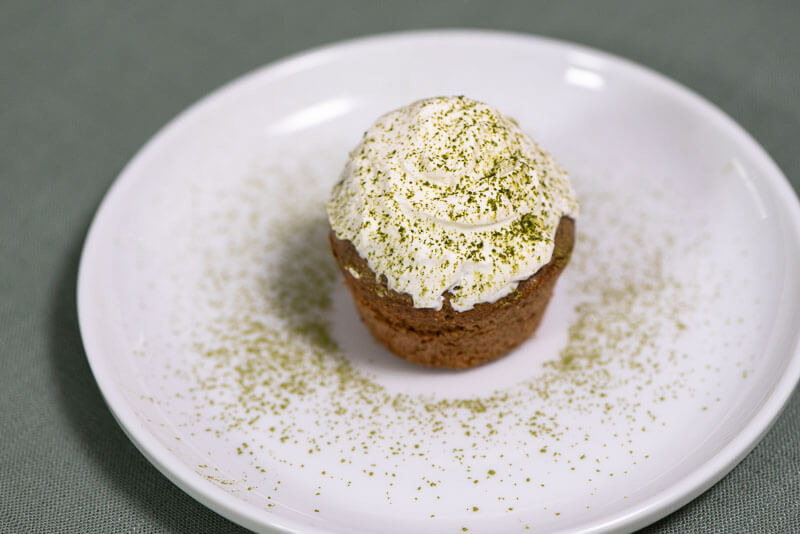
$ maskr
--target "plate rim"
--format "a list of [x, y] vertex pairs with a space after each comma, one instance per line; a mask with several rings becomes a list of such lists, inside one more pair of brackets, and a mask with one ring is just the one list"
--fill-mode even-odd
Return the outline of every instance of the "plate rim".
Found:
[[[265, 510], [240, 499], [202, 478], [185, 464], [175, 460], [175, 455], [143, 426], [137, 423], [136, 414], [114, 386], [112, 371], [107, 367], [88, 319], [92, 313], [87, 302], [90, 283], [86, 275], [97, 242], [101, 224], [106, 218], [113, 201], [145, 155], [188, 117], [218, 99], [230, 89], [256, 77], [277, 78], [329, 62], [358, 48], [427, 39], [472, 40], [505, 40], [519, 44], [554, 47], [586, 54], [623, 66], [668, 89], [671, 97], [679, 98], [683, 103], [713, 119], [752, 152], [770, 170], [764, 179], [780, 196], [779, 209], [789, 216], [787, 223], [800, 237], [800, 201], [785, 175], [761, 145], [729, 115], [698, 93], [662, 73], [623, 57], [578, 43], [535, 34], [484, 29], [441, 28], [374, 34], [333, 42], [294, 53], [256, 68], [225, 83], [191, 104], [163, 125], [142, 145], [114, 179], [99, 204], [84, 240], [78, 270], [76, 296], [79, 328], [89, 366], [107, 406], [124, 433], [151, 464], [183, 491], [205, 506], [244, 527], [274, 533], [312, 532], [321, 534], [330, 531], [306, 523], [269, 515]], [[691, 475], [651, 496], [636, 506], [587, 524], [583, 531], [597, 533], [641, 528], [667, 516], [713, 486], [743, 460], [773, 426], [800, 381], [800, 339], [796, 339], [785, 370], [760, 406], [733, 439], [711, 456]]]

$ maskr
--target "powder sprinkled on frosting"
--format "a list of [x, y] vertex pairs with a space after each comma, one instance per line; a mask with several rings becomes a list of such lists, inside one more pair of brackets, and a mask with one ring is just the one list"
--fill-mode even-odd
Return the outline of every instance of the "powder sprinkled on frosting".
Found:
[[548, 263], [553, 252], [555, 231], [562, 216], [577, 217], [577, 200], [565, 171], [518, 127], [516, 122], [492, 107], [462, 96], [428, 98], [384, 115], [364, 134], [361, 142], [352, 153], [339, 181], [334, 188], [328, 206], [329, 222], [339, 238], [351, 241], [376, 275], [386, 277], [390, 289], [411, 295], [415, 307], [441, 309], [444, 294], [450, 291], [450, 303], [456, 311], [467, 311], [479, 302], [493, 302], [512, 292], [520, 281], [526, 279]]

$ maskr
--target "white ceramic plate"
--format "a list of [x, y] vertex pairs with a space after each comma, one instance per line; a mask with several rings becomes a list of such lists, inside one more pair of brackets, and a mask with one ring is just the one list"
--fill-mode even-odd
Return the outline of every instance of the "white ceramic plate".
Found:
[[[722, 477], [755, 445], [779, 413], [800, 376], [798, 321], [800, 310], [800, 208], [784, 176], [755, 141], [715, 107], [668, 79], [621, 59], [575, 45], [527, 36], [478, 32], [425, 32], [369, 38], [320, 49], [265, 67], [222, 88], [177, 117], [142, 149], [111, 188], [91, 227], [81, 262], [78, 292], [80, 323], [89, 362], [111, 410], [136, 446], [172, 481], [208, 507], [251, 529], [272, 532], [408, 532], [627, 531], [646, 525], [683, 505]], [[514, 117], [570, 171], [583, 206], [575, 252], [536, 336], [500, 362], [464, 372], [433, 372], [398, 361], [370, 339], [355, 313], [327, 250], [324, 202], [351, 148], [379, 114], [424, 96], [460, 93], [488, 102]]]

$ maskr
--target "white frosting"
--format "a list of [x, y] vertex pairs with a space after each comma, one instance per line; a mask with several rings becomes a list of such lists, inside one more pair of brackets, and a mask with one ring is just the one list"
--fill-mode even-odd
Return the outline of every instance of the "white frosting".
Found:
[[551, 260], [556, 229], [563, 214], [575, 218], [578, 212], [577, 200], [564, 170], [510, 119], [488, 105], [463, 97], [438, 97], [419, 101], [383, 116], [367, 131], [351, 155], [328, 203], [331, 226], [339, 238], [351, 241], [376, 275], [384, 275], [390, 289], [411, 295], [415, 307], [441, 309], [445, 292], [450, 291], [450, 302], [455, 311], [466, 311], [481, 302], [493, 302], [512, 292], [520, 281], [526, 279]]
[[349, 273], [356, 279], [360, 279], [361, 277], [359, 273], [352, 267], [351, 266], [347, 266], [346, 268]]

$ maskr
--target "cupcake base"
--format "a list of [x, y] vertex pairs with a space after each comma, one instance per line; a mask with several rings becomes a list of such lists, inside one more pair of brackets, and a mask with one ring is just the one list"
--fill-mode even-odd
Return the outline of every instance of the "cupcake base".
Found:
[[575, 225], [571, 218], [562, 216], [555, 237], [555, 246], [551, 260], [532, 276], [520, 282], [515, 291], [494, 303], [481, 303], [464, 313], [452, 310], [447, 293], [441, 309], [415, 308], [409, 295], [396, 292], [387, 287], [385, 277], [377, 278], [349, 240], [340, 240], [332, 230], [329, 236], [332, 250], [361, 318], [375, 338], [399, 357], [424, 366], [444, 368], [469, 368], [489, 362], [506, 354], [533, 334], [541, 321], [557, 280], [569, 260], [574, 243]]

